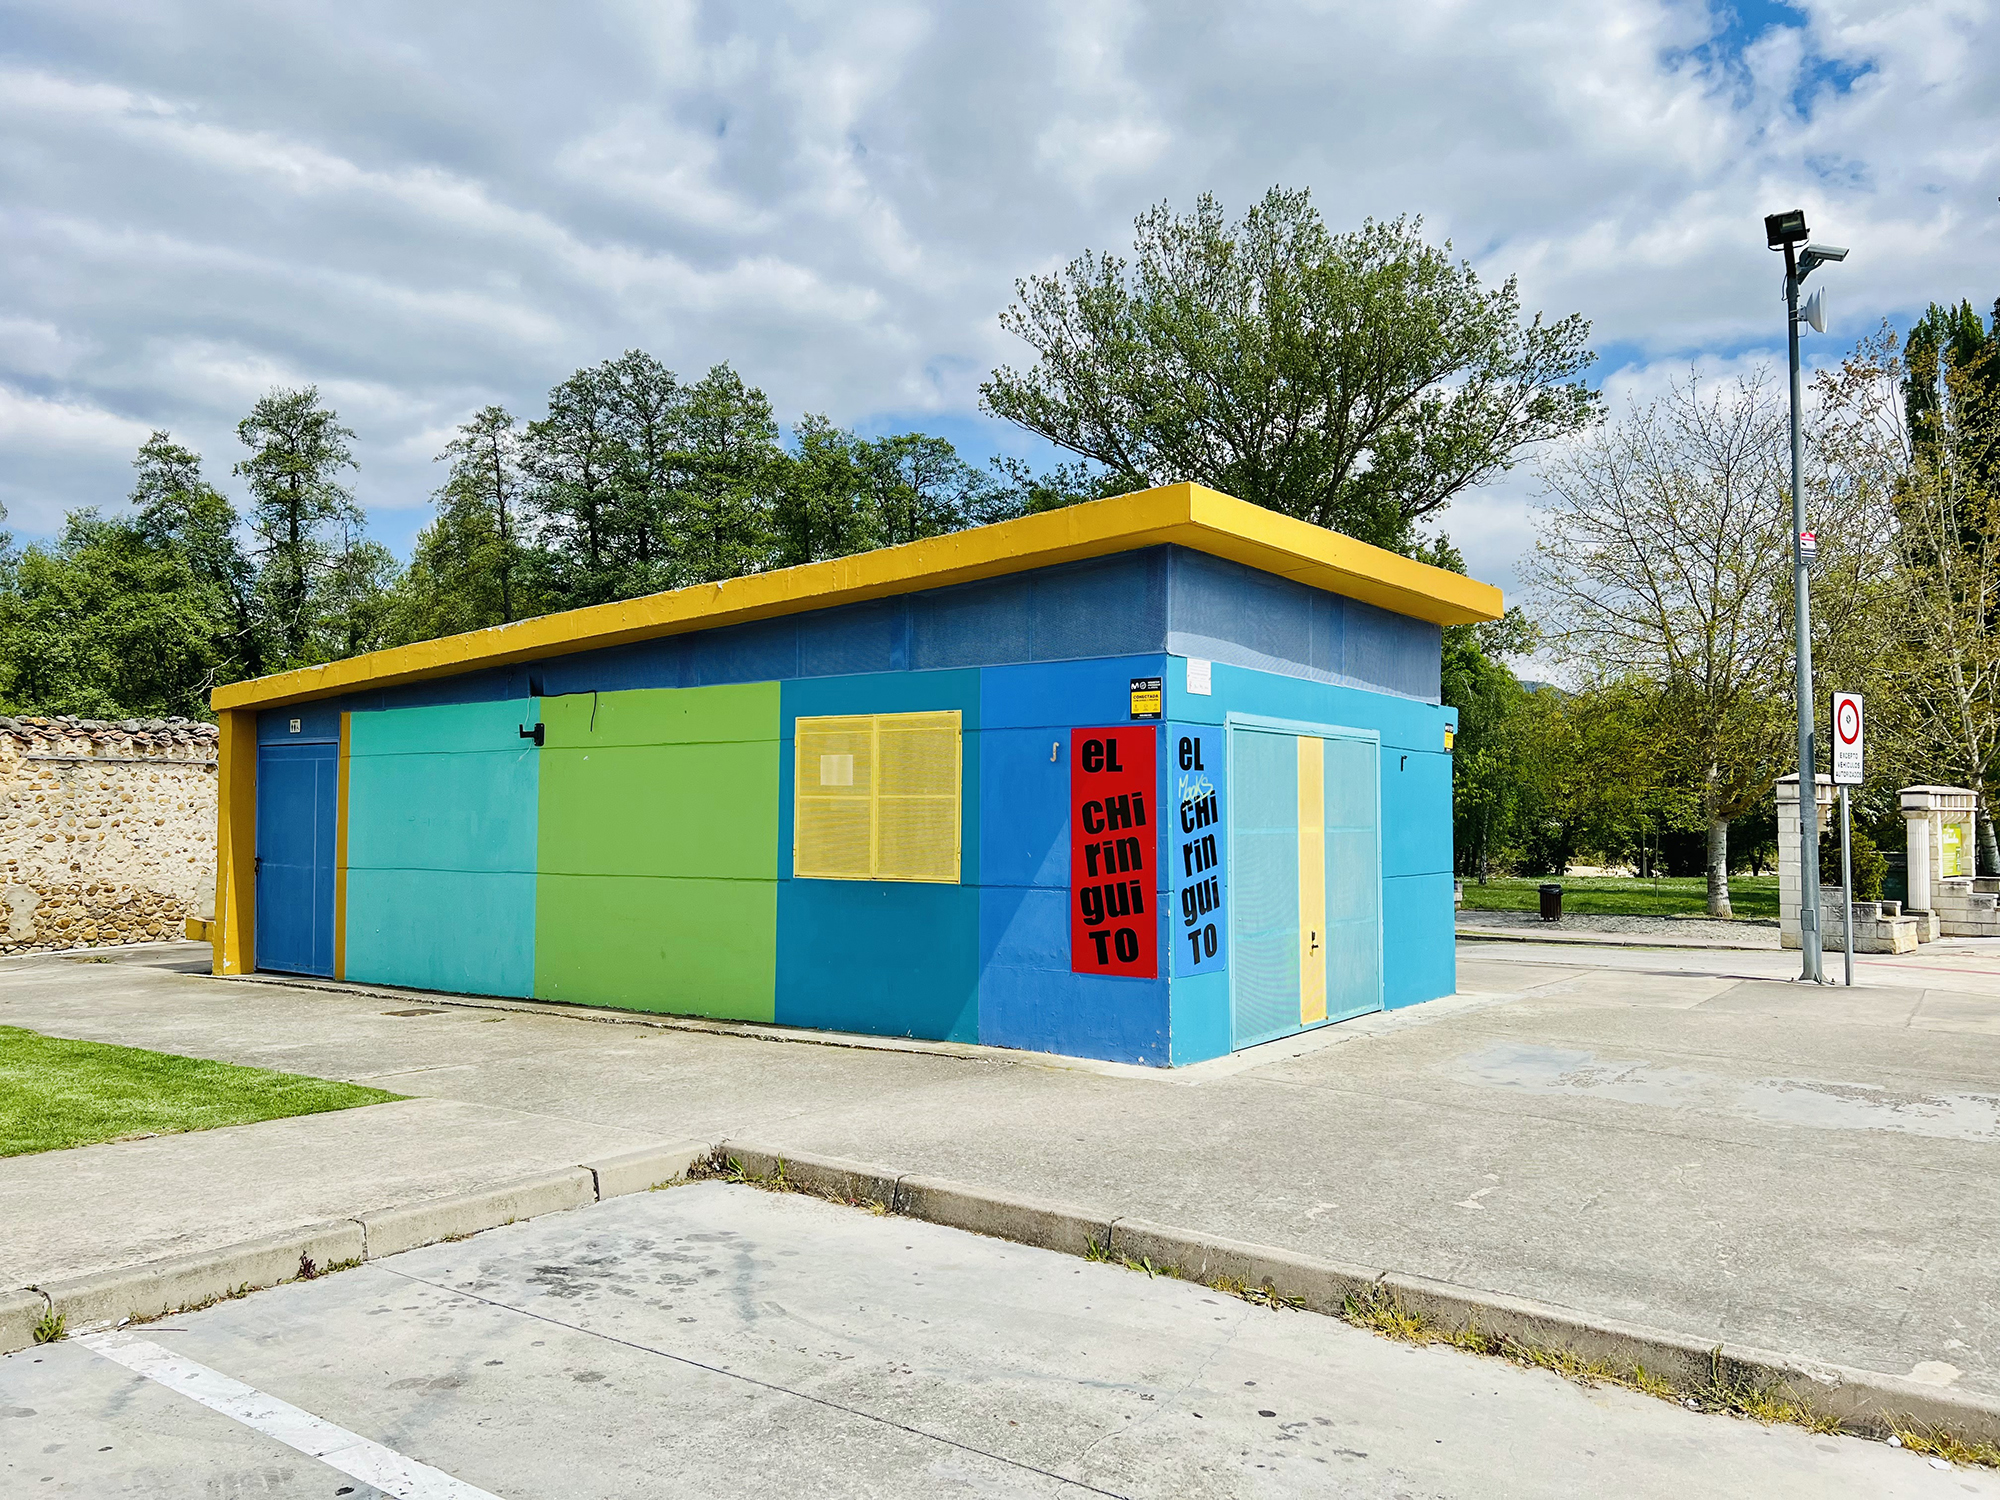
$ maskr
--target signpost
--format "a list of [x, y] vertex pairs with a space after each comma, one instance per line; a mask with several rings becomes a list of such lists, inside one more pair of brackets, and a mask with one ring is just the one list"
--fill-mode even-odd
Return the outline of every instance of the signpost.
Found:
[[1851, 864], [1849, 787], [1861, 784], [1864, 778], [1864, 705], [1861, 695], [1836, 692], [1832, 698], [1832, 779], [1838, 789], [1841, 827], [1842, 885], [1844, 903], [1843, 928], [1845, 955], [1845, 983], [1851, 987], [1854, 980], [1852, 925], [1853, 919], [1853, 897]]

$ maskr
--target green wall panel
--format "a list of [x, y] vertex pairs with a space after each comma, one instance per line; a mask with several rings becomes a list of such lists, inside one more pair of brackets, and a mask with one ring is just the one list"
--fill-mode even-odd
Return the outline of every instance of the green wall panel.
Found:
[[774, 682], [675, 689], [646, 689], [564, 695], [540, 700], [547, 745], [562, 747], [677, 744], [776, 739], [780, 687]]
[[544, 751], [541, 803], [540, 870], [546, 874], [630, 875], [775, 880], [777, 873], [779, 747], [774, 738], [759, 742], [632, 746]]
[[771, 684], [573, 694], [541, 703], [547, 738], [541, 761], [534, 993], [543, 999], [768, 1022], [774, 1014], [780, 758], [778, 685]]
[[777, 882], [764, 881], [544, 875], [538, 880], [535, 996], [539, 998], [610, 1007], [767, 1022], [774, 1020]]

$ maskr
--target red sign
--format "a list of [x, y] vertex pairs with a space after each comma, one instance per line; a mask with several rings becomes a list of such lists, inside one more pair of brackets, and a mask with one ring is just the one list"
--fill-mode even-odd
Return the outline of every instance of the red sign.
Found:
[[1148, 725], [1073, 730], [1071, 777], [1071, 923], [1073, 972], [1157, 978], [1157, 916], [1152, 909], [1156, 880], [1152, 863], [1159, 845], [1154, 817], [1157, 729]]

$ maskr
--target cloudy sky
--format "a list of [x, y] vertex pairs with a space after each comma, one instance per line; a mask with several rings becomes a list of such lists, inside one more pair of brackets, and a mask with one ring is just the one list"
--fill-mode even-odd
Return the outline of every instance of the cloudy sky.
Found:
[[[134, 447], [156, 426], [197, 448], [233, 494], [234, 422], [270, 386], [316, 383], [359, 435], [357, 490], [377, 534], [402, 553], [426, 517], [436, 455], [454, 424], [488, 401], [537, 416], [548, 387], [578, 366], [639, 346], [687, 374], [726, 358], [770, 394], [783, 420], [814, 410], [871, 432], [917, 427], [951, 436], [972, 457], [1043, 450], [977, 411], [978, 380], [1023, 351], [997, 327], [1016, 277], [1128, 241], [1136, 212], [1211, 190], [1238, 211], [1273, 183], [1307, 187], [1336, 226], [1412, 211], [1493, 279], [1518, 271], [1528, 306], [1592, 319], [1600, 380], [1617, 400], [1655, 389], [1692, 362], [1723, 371], [1782, 356], [1776, 261], [1762, 246], [1761, 214], [1803, 205], [1817, 236], [1855, 249], [1829, 277], [1840, 341], [1944, 299], [2000, 297], [2000, 1], [1538, 0], [1532, 5], [1350, 0], [1287, 4], [806, 4], [338, 5], [0, 0], [0, 494], [17, 537], [48, 535], [68, 507], [121, 500]], [[1482, 575], [1511, 584], [1534, 484], [1519, 473], [1455, 505], [1445, 522]]]

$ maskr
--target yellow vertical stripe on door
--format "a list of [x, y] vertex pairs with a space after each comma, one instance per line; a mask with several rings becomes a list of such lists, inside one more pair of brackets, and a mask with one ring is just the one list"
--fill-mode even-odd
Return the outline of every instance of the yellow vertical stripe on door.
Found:
[[1325, 828], [1324, 741], [1304, 735], [1298, 739], [1298, 842], [1300, 1025], [1323, 1021], [1327, 1015], [1326, 989]]

